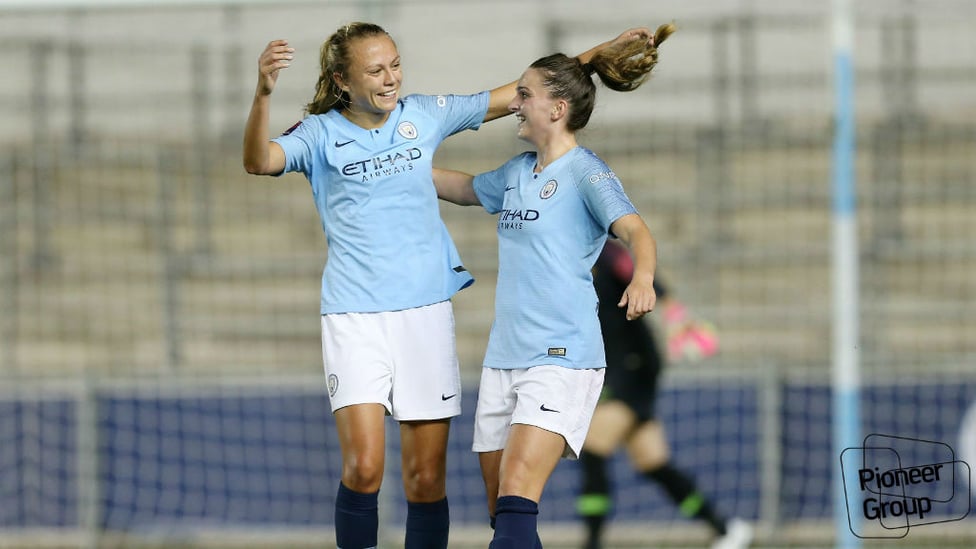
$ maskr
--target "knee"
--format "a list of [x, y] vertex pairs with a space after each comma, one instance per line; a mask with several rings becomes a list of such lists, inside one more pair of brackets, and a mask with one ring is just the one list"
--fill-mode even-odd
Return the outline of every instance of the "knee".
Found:
[[667, 449], [646, 449], [645, 451], [631, 452], [631, 460], [634, 468], [640, 471], [650, 471], [658, 469], [670, 461], [670, 455]]
[[425, 502], [436, 501], [446, 496], [446, 482], [444, 469], [435, 465], [423, 467], [416, 467], [404, 470], [404, 482], [405, 492], [408, 500], [418, 502]]
[[384, 465], [383, 456], [376, 457], [368, 455], [358, 455], [348, 460], [343, 463], [342, 481], [349, 489], [363, 493], [370, 493], [378, 491], [382, 482]]

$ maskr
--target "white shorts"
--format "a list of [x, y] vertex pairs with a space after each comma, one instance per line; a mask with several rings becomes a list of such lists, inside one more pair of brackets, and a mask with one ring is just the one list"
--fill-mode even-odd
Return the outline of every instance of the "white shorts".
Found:
[[475, 423], [474, 439], [472, 447], [474, 452], [489, 452], [504, 449], [512, 423], [532, 425], [560, 435], [567, 441], [563, 457], [576, 459], [579, 455], [603, 385], [605, 369], [573, 369], [557, 366], [537, 366], [526, 369], [508, 369], [483, 368], [480, 384]]
[[450, 300], [431, 305], [399, 311], [372, 313], [347, 313], [327, 314], [321, 316], [323, 360], [332, 411], [354, 404], [375, 403], [382, 404], [393, 418], [399, 421], [440, 419], [461, 415], [461, 387], [456, 349], [453, 309]]

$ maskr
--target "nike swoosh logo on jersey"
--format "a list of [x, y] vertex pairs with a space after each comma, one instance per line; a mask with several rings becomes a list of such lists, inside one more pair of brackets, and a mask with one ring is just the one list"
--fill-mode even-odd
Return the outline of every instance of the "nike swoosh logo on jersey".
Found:
[[334, 146], [337, 148], [345, 146], [351, 143], [355, 142], [355, 140], [351, 140], [343, 142], [335, 141]]
[[558, 410], [547, 408], [545, 404], [541, 404], [543, 405], [540, 405], [540, 410], [545, 412], [549, 412], [560, 413]]
[[509, 186], [505, 187], [505, 192], [510, 191], [508, 190], [513, 190], [516, 188], [513, 186]]
[[454, 394], [448, 395], [442, 394], [441, 399], [442, 397], [442, 401], [446, 401], [451, 399], [458, 395], [456, 393]]

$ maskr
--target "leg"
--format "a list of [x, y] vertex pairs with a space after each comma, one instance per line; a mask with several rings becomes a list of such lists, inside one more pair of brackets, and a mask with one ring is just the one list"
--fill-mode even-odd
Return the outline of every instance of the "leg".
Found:
[[460, 381], [454, 339], [452, 306], [448, 300], [437, 304], [391, 313], [386, 330], [390, 343], [394, 363], [391, 396], [391, 414], [400, 424], [402, 479], [407, 505], [405, 536], [405, 549], [431, 549], [446, 548], [448, 541], [450, 516], [446, 490], [446, 459], [451, 417], [460, 415]]
[[405, 421], [400, 423], [404, 491], [408, 501], [426, 503], [437, 501], [446, 497], [446, 458], [450, 424], [450, 419], [426, 421]]
[[722, 516], [718, 515], [709, 501], [698, 491], [693, 479], [670, 463], [670, 453], [663, 426], [657, 420], [650, 420], [640, 425], [628, 442], [628, 450], [636, 470], [645, 477], [659, 484], [679, 508], [684, 516], [705, 520], [719, 537], [726, 534], [726, 521]]
[[[486, 490], [490, 521], [490, 525], [493, 531], [496, 525], [495, 512], [498, 496], [499, 474], [502, 452], [502, 451], [487, 452], [479, 454], [479, 459]], [[542, 549], [541, 541], [536, 534], [534, 549]]]
[[495, 506], [498, 494], [499, 472], [503, 450], [511, 425], [511, 416], [516, 402], [515, 397], [511, 392], [512, 379], [517, 372], [487, 368], [483, 368], [479, 385], [472, 450], [477, 453], [484, 485], [490, 526], [494, 531], [495, 525]]
[[585, 545], [586, 549], [598, 549], [601, 545], [602, 532], [612, 506], [611, 489], [607, 466], [607, 460], [632, 430], [636, 422], [636, 415], [626, 404], [615, 400], [607, 400], [599, 403], [595, 410], [580, 458], [581, 471], [583, 476], [581, 493], [577, 503], [577, 511], [587, 528], [587, 540]]
[[385, 450], [384, 418], [386, 409], [380, 404], [360, 404], [343, 407], [334, 412], [342, 455], [342, 468], [341, 481], [336, 501], [335, 517], [337, 546], [346, 549], [360, 549], [377, 547], [378, 511], [377, 496], [383, 477]]
[[663, 425], [654, 418], [643, 422], [631, 433], [626, 442], [626, 447], [630, 459], [636, 471], [648, 471], [656, 469], [669, 461], [670, 457], [670, 449]]
[[604, 526], [608, 515], [611, 509], [610, 482], [607, 470], [607, 458], [590, 452], [584, 448], [579, 460], [583, 476], [581, 493], [577, 500], [577, 514], [582, 518], [586, 531], [585, 549], [600, 549], [601, 541]]
[[489, 515], [492, 519], [492, 524], [494, 526], [495, 508], [498, 495], [499, 481], [499, 474], [503, 450], [479, 453], [479, 462], [486, 491], [487, 503]]
[[408, 506], [405, 543], [405, 549], [442, 549], [447, 547], [450, 521], [448, 502], [446, 496], [446, 457], [450, 423], [449, 419], [424, 421], [403, 421], [400, 425], [402, 456], [403, 484]]
[[541, 547], [538, 537], [537, 528], [538, 502], [548, 479], [562, 455], [567, 443], [561, 435], [533, 426], [522, 424], [513, 424], [506, 446], [502, 452], [498, 473], [498, 495], [495, 505], [496, 529], [489, 549], [530, 549]]
[[637, 422], [636, 413], [626, 404], [617, 400], [607, 400], [599, 403], [594, 412], [584, 444], [584, 448], [591, 453], [604, 457], [609, 457], [631, 434]]
[[508, 441], [502, 455], [499, 471], [498, 497], [510, 495], [523, 497], [538, 502], [549, 477], [562, 456], [565, 448], [565, 440], [562, 436], [535, 426], [520, 424], [513, 424], [511, 429]]

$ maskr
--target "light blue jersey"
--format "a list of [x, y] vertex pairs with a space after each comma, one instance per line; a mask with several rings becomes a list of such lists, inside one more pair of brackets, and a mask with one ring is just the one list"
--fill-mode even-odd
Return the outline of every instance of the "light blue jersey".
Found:
[[487, 212], [498, 213], [499, 268], [496, 295], [495, 317], [483, 366], [502, 369], [526, 368], [546, 364], [579, 369], [606, 367], [605, 357], [591, 270], [606, 240], [610, 225], [622, 216], [636, 212], [617, 177], [601, 159], [585, 148], [576, 147], [546, 167], [541, 173], [535, 174], [536, 152], [525, 153], [512, 159], [497, 170], [479, 175], [474, 179], [474, 189]]
[[466, 129], [478, 129], [488, 109], [489, 91], [469, 96], [435, 96], [413, 95], [403, 98], [382, 128], [371, 130], [355, 125], [335, 110], [307, 117], [275, 141], [284, 149], [286, 160], [284, 172], [303, 172], [309, 181], [329, 247], [322, 279], [321, 313], [396, 311], [445, 301], [474, 280], [463, 266], [455, 246], [439, 214], [439, 205], [432, 179], [432, 161], [436, 149], [444, 138]]

